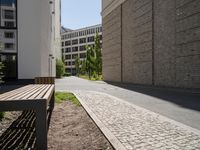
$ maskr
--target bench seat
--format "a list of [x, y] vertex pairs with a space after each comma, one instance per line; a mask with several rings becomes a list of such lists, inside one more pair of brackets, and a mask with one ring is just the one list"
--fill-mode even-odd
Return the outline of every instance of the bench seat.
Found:
[[48, 126], [47, 111], [48, 109], [52, 111], [54, 107], [54, 102], [55, 102], [54, 98], [55, 86], [51, 84], [31, 84], [33, 85], [28, 85], [18, 89], [0, 95], [0, 112], [7, 111], [31, 111], [35, 112], [36, 119], [35, 123], [36, 135], [36, 145], [37, 149], [47, 150], [47, 138]]

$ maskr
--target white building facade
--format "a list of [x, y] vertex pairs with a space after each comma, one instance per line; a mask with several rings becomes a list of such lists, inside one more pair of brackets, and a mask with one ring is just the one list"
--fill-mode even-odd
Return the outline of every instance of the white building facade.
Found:
[[65, 70], [67, 73], [71, 73], [72, 75], [76, 74], [75, 62], [75, 58], [78, 57], [80, 58], [80, 61], [82, 61], [86, 59], [86, 46], [92, 46], [96, 43], [95, 42], [94, 40], [97, 33], [99, 34], [101, 42], [102, 44], [102, 28], [101, 24], [93, 26], [92, 26], [75, 30], [67, 30], [61, 34], [61, 42], [63, 58], [65, 65]]
[[61, 58], [60, 45], [60, 0], [0, 0], [0, 8], [1, 12], [0, 19], [1, 24], [0, 29], [0, 61], [2, 61], [5, 67], [4, 71], [5, 79], [34, 79], [35, 77], [46, 76], [55, 76], [55, 62], [56, 58]]

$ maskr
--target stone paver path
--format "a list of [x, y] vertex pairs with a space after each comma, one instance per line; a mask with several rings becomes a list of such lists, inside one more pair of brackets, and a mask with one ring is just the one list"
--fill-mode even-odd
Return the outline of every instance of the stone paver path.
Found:
[[162, 149], [166, 150], [171, 149], [176, 150], [200, 150], [200, 131], [189, 127], [177, 122], [160, 115], [147, 110], [132, 104], [126, 102], [114, 97], [107, 94], [97, 92], [87, 91], [74, 91], [74, 93], [78, 98], [81, 102], [83, 106], [107, 137], [116, 149], [123, 150], [121, 149], [133, 150], [138, 149], [145, 150], [155, 150], [157, 149], [162, 150]]

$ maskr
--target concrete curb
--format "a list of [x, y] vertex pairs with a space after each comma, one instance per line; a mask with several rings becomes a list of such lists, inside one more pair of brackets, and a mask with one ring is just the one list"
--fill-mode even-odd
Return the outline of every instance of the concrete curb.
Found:
[[126, 150], [126, 149], [123, 145], [112, 133], [97, 117], [89, 108], [79, 96], [74, 92], [73, 93], [77, 98], [80, 102], [86, 111], [96, 124], [100, 129], [102, 132], [106, 137], [114, 148], [117, 150]]

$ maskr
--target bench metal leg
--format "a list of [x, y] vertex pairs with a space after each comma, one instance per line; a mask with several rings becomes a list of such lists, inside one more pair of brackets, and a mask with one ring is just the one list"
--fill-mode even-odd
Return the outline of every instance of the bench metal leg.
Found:
[[53, 111], [55, 103], [55, 92], [53, 92], [52, 96], [49, 103], [50, 105], [50, 109]]
[[36, 109], [36, 145], [37, 149], [42, 150], [47, 150], [47, 116], [46, 105], [46, 101], [42, 100], [37, 100], [40, 101]]

